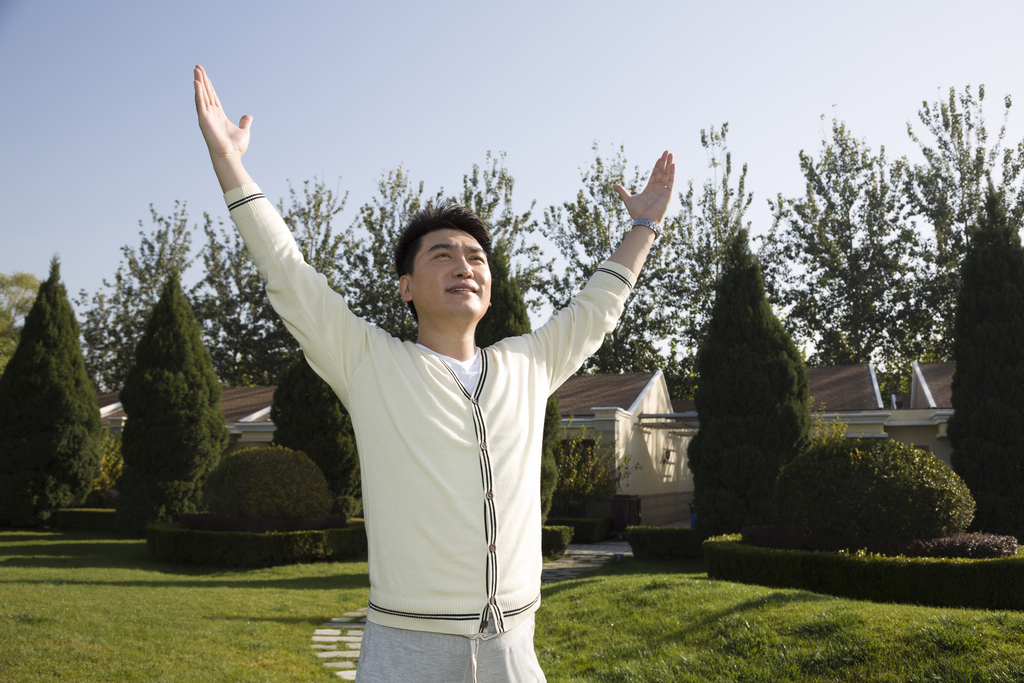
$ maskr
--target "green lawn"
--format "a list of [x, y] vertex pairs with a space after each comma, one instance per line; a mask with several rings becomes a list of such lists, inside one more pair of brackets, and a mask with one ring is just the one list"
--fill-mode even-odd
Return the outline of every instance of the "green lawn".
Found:
[[[537, 622], [536, 648], [550, 681], [1024, 681], [1024, 617], [1021, 613], [939, 609], [875, 604], [836, 599], [794, 590], [777, 590], [707, 580], [699, 563], [646, 562], [627, 560], [584, 577], [547, 586]], [[62, 681], [323, 681], [339, 679], [319, 664], [310, 646], [312, 631], [327, 618], [364, 606], [369, 592], [365, 561], [226, 572], [152, 561], [142, 541], [78, 532], [0, 531], [0, 681], [35, 683]]]

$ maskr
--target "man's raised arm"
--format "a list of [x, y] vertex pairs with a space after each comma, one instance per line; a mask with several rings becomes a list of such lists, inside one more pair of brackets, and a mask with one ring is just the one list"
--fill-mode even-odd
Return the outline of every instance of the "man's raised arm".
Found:
[[[645, 189], [639, 195], [631, 195], [621, 184], [613, 187], [619, 195], [633, 220], [647, 219], [661, 225], [671, 199], [674, 185], [675, 167], [672, 154], [666, 150], [655, 164]], [[609, 260], [624, 266], [638, 276], [656, 236], [655, 228], [648, 228], [634, 224], [634, 228], [627, 234]]]
[[210, 80], [203, 68], [197, 64], [194, 70], [195, 101], [200, 127], [207, 144], [215, 172], [224, 193], [253, 181], [242, 165], [241, 158], [249, 144], [252, 116], [244, 115], [236, 127], [226, 116]]

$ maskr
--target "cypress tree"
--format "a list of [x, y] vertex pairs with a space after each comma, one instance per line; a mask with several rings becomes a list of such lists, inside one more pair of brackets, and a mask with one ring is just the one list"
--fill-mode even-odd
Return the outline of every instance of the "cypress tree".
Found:
[[952, 401], [954, 412], [948, 423], [948, 434], [952, 447], [951, 464], [970, 489], [977, 504], [974, 527], [989, 532], [1013, 535], [1024, 541], [1024, 255], [1017, 227], [1008, 219], [1003, 196], [990, 185], [983, 214], [976, 229], [970, 235], [970, 243], [961, 266], [961, 280], [954, 323], [953, 355], [956, 365], [952, 381]]
[[[485, 348], [505, 338], [527, 334], [532, 331], [524, 298], [518, 284], [510, 275], [510, 261], [505, 243], [499, 240], [495, 244], [489, 265], [491, 274], [491, 306], [476, 328], [476, 342], [479, 347]], [[558, 479], [558, 472], [555, 456], [556, 449], [561, 440], [561, 417], [559, 412], [557, 393], [550, 395], [546, 408], [543, 431], [541, 471], [542, 522], [546, 519], [551, 507]]]
[[718, 282], [707, 335], [697, 355], [698, 383], [694, 398], [701, 427], [689, 445], [689, 463], [694, 476], [694, 497], [702, 535], [736, 532], [744, 526], [771, 522], [771, 495], [780, 469], [808, 446], [810, 422], [808, 385], [804, 363], [798, 350], [768, 304], [759, 265], [749, 249], [747, 231], [743, 229], [727, 243], [724, 269]]
[[15, 524], [35, 523], [46, 519], [54, 509], [82, 503], [100, 471], [100, 450], [101, 426], [95, 390], [87, 375], [79, 340], [79, 328], [59, 275], [59, 260], [52, 259], [49, 277], [40, 287], [36, 300], [26, 318], [18, 346], [0, 378], [0, 518]]
[[221, 386], [213, 370], [210, 354], [201, 341], [199, 325], [181, 289], [177, 273], [167, 279], [136, 348], [135, 365], [129, 370], [119, 398], [128, 417], [122, 435], [123, 474], [119, 481], [120, 493], [117, 505], [117, 523], [124, 531], [141, 532], [148, 522], [177, 519], [181, 514], [200, 511], [202, 502], [202, 487], [208, 474], [215, 468], [228, 441], [227, 427], [220, 408]]
[[361, 488], [359, 462], [350, 416], [330, 386], [313, 371], [301, 355], [282, 373], [275, 391], [271, 415], [275, 428], [275, 444], [303, 452], [322, 470], [335, 501], [332, 513], [350, 516], [359, 511]]

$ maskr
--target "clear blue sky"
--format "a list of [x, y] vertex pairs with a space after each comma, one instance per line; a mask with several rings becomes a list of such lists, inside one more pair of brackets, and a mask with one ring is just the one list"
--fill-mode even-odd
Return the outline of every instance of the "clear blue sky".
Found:
[[770, 226], [767, 198], [802, 193], [797, 153], [817, 151], [829, 117], [836, 116], [875, 149], [884, 144], [890, 157], [917, 155], [905, 131], [923, 101], [945, 97], [950, 86], [986, 84], [990, 129], [1001, 120], [1004, 94], [1021, 97], [1010, 118], [1009, 139], [1024, 138], [1024, 2], [1017, 0], [902, 2], [653, 2], [561, 1], [471, 2], [192, 2], [0, 0], [0, 227], [0, 272], [28, 271], [44, 278], [52, 254], [59, 253], [68, 291], [95, 290], [117, 269], [121, 244], [138, 244], [139, 219], [149, 228], [149, 205], [168, 215], [175, 200], [187, 201], [191, 216], [227, 216], [198, 128], [193, 105], [192, 65], [205, 65], [230, 117], [255, 116], [247, 168], [274, 201], [287, 193], [287, 185], [318, 176], [350, 196], [342, 227], [371, 196], [381, 174], [400, 165], [429, 189], [457, 190], [462, 176], [489, 151], [506, 152], [521, 211], [535, 198], [539, 208], [574, 198], [595, 140], [606, 154], [622, 143], [631, 163], [647, 167], [666, 147], [677, 155], [677, 188], [708, 175], [699, 130], [728, 121], [734, 164], [748, 163], [755, 232]]

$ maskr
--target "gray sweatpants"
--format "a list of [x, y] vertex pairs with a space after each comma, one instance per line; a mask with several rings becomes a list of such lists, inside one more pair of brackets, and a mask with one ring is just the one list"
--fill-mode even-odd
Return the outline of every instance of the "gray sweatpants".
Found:
[[534, 621], [532, 617], [504, 634], [485, 633], [470, 637], [390, 628], [368, 622], [365, 626], [357, 669], [356, 683], [545, 683], [546, 679], [539, 666], [533, 646]]

